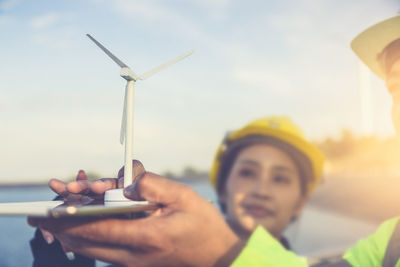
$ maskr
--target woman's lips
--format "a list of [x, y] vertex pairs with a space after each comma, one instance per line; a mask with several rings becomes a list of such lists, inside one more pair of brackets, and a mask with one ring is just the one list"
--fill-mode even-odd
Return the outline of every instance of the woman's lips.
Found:
[[269, 209], [264, 207], [264, 206], [252, 204], [244, 204], [242, 205], [246, 212], [247, 213], [255, 217], [261, 217], [274, 216], [275, 214], [275, 212]]

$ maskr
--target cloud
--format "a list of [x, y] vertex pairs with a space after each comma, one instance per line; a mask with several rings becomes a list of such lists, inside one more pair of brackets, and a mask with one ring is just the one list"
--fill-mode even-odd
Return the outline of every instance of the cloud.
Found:
[[115, 9], [120, 13], [124, 15], [133, 16], [137, 16], [150, 22], [159, 21], [163, 21], [171, 19], [179, 15], [171, 9], [165, 7], [161, 5], [156, 4], [151, 1], [143, 1], [115, 0], [114, 5]]
[[243, 83], [251, 87], [254, 87], [262, 89], [268, 88], [268, 90], [272, 90], [275, 92], [280, 92], [286, 94], [290, 93], [292, 86], [291, 82], [280, 74], [280, 73], [270, 69], [271, 68], [259, 67], [255, 66], [251, 68], [235, 68], [233, 72], [234, 79], [239, 82]]
[[14, 21], [15, 23], [15, 18], [11, 16], [1, 15], [0, 16], [0, 26], [12, 24]]
[[32, 38], [34, 43], [39, 44], [45, 46], [51, 47], [62, 48], [69, 48], [75, 45], [77, 41], [75, 37], [82, 33], [73, 28], [64, 28], [66, 29], [61, 29], [60, 28], [58, 32], [50, 32], [52, 33], [45, 32], [35, 33]]
[[228, 5], [229, 5], [231, 1], [229, 0], [193, 0], [192, 2], [202, 8], [205, 13], [213, 19], [216, 20], [223, 20], [228, 18], [228, 13], [229, 13], [228, 9]]
[[204, 7], [209, 9], [216, 8], [226, 8], [231, 1], [229, 0], [193, 0], [193, 2], [198, 4], [199, 5], [204, 6]]
[[12, 24], [15, 20], [15, 19], [13, 16], [9, 15], [5, 15], [4, 12], [9, 10], [16, 6], [18, 4], [19, 0], [0, 0], [0, 26], [8, 25]]
[[[190, 21], [190, 15], [196, 14], [187, 10], [191, 8], [196, 8], [196, 13], [204, 13], [208, 16], [211, 12], [214, 16], [219, 13], [222, 15], [226, 14], [228, 3], [229, 5], [230, 0], [194, 0], [185, 2], [184, 10], [184, 12], [179, 12], [180, 9], [176, 5], [164, 4], [160, 4], [164, 2], [130, 0], [114, 0], [114, 8], [123, 14], [131, 16], [133, 14], [149, 21], [157, 21], [174, 20], [177, 22], [183, 20], [187, 22]], [[202, 10], [198, 10], [200, 6]]]
[[34, 43], [50, 47], [63, 48], [69, 48], [74, 46], [78, 41], [79, 43], [77, 36], [82, 35], [82, 31], [79, 27], [72, 23], [67, 22], [71, 20], [71, 18], [68, 14], [64, 14], [60, 13], [51, 12], [36, 17], [29, 21], [29, 25], [32, 30], [32, 39]]
[[60, 20], [60, 14], [54, 13], [49, 13], [33, 18], [30, 23], [30, 26], [35, 29], [43, 29], [53, 25]]
[[12, 8], [18, 4], [19, 0], [4, 0], [0, 1], [0, 12], [3, 11], [8, 10]]
[[198, 9], [196, 13], [179, 10], [175, 6], [166, 5], [162, 5], [153, 1], [121, 0], [114, 0], [112, 5], [118, 14], [122, 15], [125, 19], [134, 20], [142, 24], [146, 23], [150, 24], [147, 26], [156, 25], [158, 31], [163, 31], [167, 33], [202, 42], [204, 44], [209, 44], [209, 46], [213, 46], [217, 45], [220, 47], [215, 40], [210, 35], [206, 33], [198, 19], [194, 19], [190, 14], [194, 14], [199, 13]]

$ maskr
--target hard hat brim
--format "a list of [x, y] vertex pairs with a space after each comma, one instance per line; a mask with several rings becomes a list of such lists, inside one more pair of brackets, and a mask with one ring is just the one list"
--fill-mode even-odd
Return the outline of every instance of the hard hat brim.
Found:
[[358, 35], [351, 43], [351, 47], [353, 50], [361, 60], [365, 64], [369, 67], [371, 71], [381, 78], [385, 79], [385, 74], [382, 68], [378, 58], [379, 54], [392, 42], [400, 38], [400, 15], [390, 18], [372, 26], [367, 29]]

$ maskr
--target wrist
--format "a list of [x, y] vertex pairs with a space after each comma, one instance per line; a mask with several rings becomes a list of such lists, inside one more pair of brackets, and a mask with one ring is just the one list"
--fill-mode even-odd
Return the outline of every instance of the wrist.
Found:
[[238, 256], [242, 250], [245, 246], [247, 242], [247, 240], [237, 238], [236, 242], [218, 259], [214, 265], [215, 267], [220, 266], [230, 266]]

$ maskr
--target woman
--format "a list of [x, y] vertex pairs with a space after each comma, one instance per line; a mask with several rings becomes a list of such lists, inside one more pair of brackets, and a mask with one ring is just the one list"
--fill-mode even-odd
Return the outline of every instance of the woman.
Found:
[[217, 192], [220, 207], [232, 229], [242, 238], [248, 238], [258, 225], [262, 226], [288, 249], [288, 243], [281, 235], [292, 221], [296, 220], [301, 213], [303, 207], [312, 191], [319, 182], [321, 177], [324, 159], [322, 153], [312, 144], [303, 137], [300, 130], [286, 117], [268, 117], [254, 121], [240, 129], [228, 134], [218, 149], [214, 161], [210, 175], [210, 180]]

